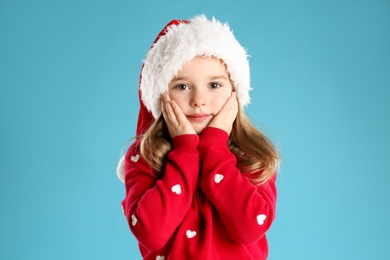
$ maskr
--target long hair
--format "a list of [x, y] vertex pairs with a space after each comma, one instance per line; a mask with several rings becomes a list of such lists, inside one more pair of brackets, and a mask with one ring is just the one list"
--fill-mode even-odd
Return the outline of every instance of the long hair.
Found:
[[141, 155], [155, 172], [158, 178], [163, 177], [163, 170], [166, 160], [167, 154], [172, 148], [172, 140], [170, 136], [165, 122], [162, 113], [159, 118], [152, 123], [152, 124], [142, 137], [141, 136], [142, 140], [140, 146]]
[[270, 180], [275, 173], [279, 164], [279, 155], [276, 149], [270, 140], [253, 125], [243, 111], [239, 105], [237, 117], [233, 124], [232, 131], [229, 137], [228, 147], [237, 158], [237, 168], [244, 174], [246, 174], [250, 181], [254, 184], [262, 184]]

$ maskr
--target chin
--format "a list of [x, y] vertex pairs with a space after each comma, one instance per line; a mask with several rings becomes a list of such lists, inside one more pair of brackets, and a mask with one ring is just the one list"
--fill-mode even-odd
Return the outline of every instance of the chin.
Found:
[[200, 135], [206, 127], [195, 127], [194, 129], [197, 134]]
[[196, 134], [199, 135], [203, 132], [204, 129], [200, 130], [199, 131], [197, 130], [196, 129]]

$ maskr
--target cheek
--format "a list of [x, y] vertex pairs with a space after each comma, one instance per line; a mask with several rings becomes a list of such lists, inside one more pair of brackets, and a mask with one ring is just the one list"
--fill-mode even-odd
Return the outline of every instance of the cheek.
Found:
[[220, 98], [216, 99], [215, 105], [215, 109], [219, 111], [218, 112], [220, 111], [225, 104], [227, 100], [230, 97], [218, 97]]
[[180, 97], [173, 95], [169, 96], [172, 98], [170, 99], [176, 102], [176, 103], [180, 108], [182, 111], [185, 107], [185, 104], [186, 102], [184, 97]]

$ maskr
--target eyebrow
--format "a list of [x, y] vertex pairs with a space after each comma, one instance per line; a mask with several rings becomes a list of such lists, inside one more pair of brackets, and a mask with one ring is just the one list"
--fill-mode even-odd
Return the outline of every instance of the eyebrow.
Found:
[[222, 79], [225, 80], [230, 81], [230, 79], [223, 75], [219, 75], [215, 76], [212, 76], [207, 79], [212, 80]]
[[[207, 79], [211, 81], [221, 79], [225, 80], [230, 81], [230, 79], [223, 75], [218, 75], [214, 76], [211, 76], [207, 78]], [[173, 78], [171, 82], [180, 81], [185, 81], [189, 79], [186, 77], [176, 77], [174, 78]]]

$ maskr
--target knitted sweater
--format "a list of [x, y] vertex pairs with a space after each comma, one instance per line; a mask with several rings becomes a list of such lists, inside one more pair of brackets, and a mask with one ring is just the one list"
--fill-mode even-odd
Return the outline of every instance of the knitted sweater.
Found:
[[276, 190], [275, 183], [275, 176], [267, 183], [256, 187], [236, 167], [236, 158], [227, 147], [228, 137], [227, 133], [217, 128], [207, 127], [200, 136], [196, 135], [183, 135], [173, 138], [173, 148], [168, 154], [163, 178], [157, 178], [154, 172], [140, 155], [138, 140], [129, 149], [125, 158], [125, 176], [126, 196], [122, 203], [123, 209], [131, 230], [139, 242], [140, 252], [144, 259], [162, 260], [201, 259], [254, 259], [259, 260], [266, 259], [268, 254], [268, 247], [265, 233], [270, 227], [275, 217]]

